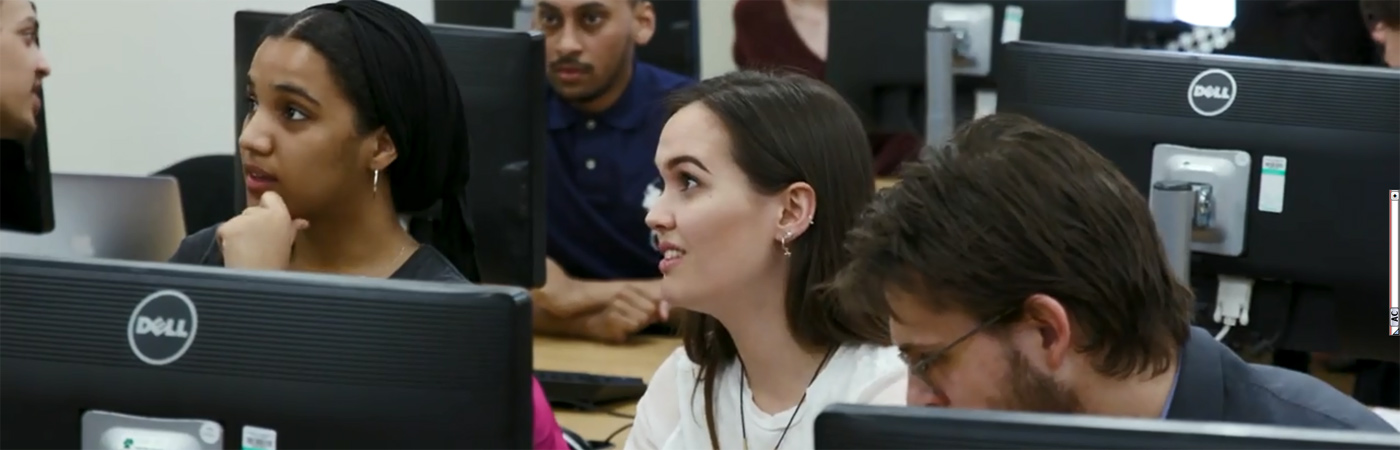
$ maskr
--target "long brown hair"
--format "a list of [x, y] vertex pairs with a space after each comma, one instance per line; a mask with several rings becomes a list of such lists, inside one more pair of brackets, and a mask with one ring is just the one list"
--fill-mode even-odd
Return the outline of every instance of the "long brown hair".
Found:
[[[791, 268], [786, 289], [785, 310], [789, 331], [802, 346], [833, 347], [850, 343], [887, 343], [887, 325], [873, 315], [853, 313], [841, 308], [831, 291], [816, 289], [831, 280], [848, 259], [841, 246], [845, 235], [875, 191], [871, 155], [864, 130], [855, 112], [836, 92], [821, 82], [800, 75], [751, 71], [738, 71], [703, 81], [672, 95], [671, 111], [699, 102], [722, 121], [732, 144], [732, 156], [757, 192], [773, 195], [797, 182], [807, 182], [819, 196], [820, 205], [809, 229], [789, 245]], [[680, 328], [687, 356], [698, 366], [697, 385], [703, 386], [706, 421], [712, 445], [717, 446], [713, 396], [717, 373], [736, 360], [738, 350], [729, 332], [712, 316], [692, 312], [682, 316]]]

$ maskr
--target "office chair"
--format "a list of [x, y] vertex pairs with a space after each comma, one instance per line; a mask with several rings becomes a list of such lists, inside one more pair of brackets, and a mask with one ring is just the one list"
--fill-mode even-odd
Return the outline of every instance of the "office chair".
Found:
[[157, 172], [153, 175], [172, 176], [179, 184], [181, 201], [187, 233], [193, 233], [227, 220], [237, 214], [233, 200], [236, 181], [234, 177], [236, 161], [234, 155], [205, 155], [184, 160]]

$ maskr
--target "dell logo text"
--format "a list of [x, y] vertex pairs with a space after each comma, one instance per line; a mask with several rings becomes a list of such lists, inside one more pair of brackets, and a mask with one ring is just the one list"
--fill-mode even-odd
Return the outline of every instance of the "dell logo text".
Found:
[[149, 334], [161, 337], [170, 337], [185, 338], [189, 337], [186, 320], [180, 319], [170, 319], [158, 317], [152, 318], [141, 316], [137, 318], [136, 331], [136, 335], [142, 335]]
[[1230, 73], [1222, 69], [1211, 68], [1204, 71], [1195, 76], [1188, 87], [1187, 98], [1189, 106], [1199, 115], [1207, 117], [1217, 116], [1227, 111], [1232, 105], [1239, 93], [1236, 81]]
[[1201, 97], [1213, 99], [1227, 100], [1231, 98], [1230, 88], [1223, 86], [1214, 86], [1196, 85], [1192, 94], [1196, 97]]

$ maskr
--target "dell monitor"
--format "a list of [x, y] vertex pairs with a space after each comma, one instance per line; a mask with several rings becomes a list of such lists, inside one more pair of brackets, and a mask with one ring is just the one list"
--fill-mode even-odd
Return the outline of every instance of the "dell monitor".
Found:
[[[543, 37], [537, 32], [438, 24], [428, 24], [455, 78], [465, 107], [470, 138], [471, 179], [467, 187], [467, 211], [474, 234], [474, 252], [480, 282], [531, 288], [543, 285], [545, 270], [545, 169], [543, 164], [546, 148], [545, 78]], [[248, 69], [263, 31], [286, 14], [241, 11], [235, 14], [235, 87], [238, 100], [235, 113], [236, 129], [240, 130], [248, 109], [245, 94]], [[236, 204], [241, 208], [246, 202], [240, 167]]]
[[34, 234], [50, 232], [55, 227], [45, 119], [45, 112], [41, 109], [36, 115], [37, 128], [28, 142], [9, 139], [0, 140], [0, 230]]
[[[831, 0], [826, 81], [845, 97], [869, 124], [872, 132], [922, 132], [927, 107], [924, 92], [926, 81], [926, 41], [931, 5], [966, 6], [986, 6], [992, 9], [991, 28], [985, 34], [991, 48], [990, 71], [999, 71], [1000, 43], [1020, 39], [1109, 46], [1121, 45], [1124, 39], [1125, 2], [1109, 0], [1005, 0], [987, 1], [965, 0], [942, 1], [924, 0], [874, 1], [864, 0]], [[956, 80], [955, 111], [960, 122], [973, 116], [976, 89], [993, 87], [991, 77], [959, 76]], [[1020, 19], [1013, 13], [1009, 19], [1005, 13], [1009, 7], [1020, 8]]]
[[515, 288], [269, 271], [251, 271], [145, 262], [70, 260], [0, 256], [0, 391], [0, 448], [127, 448], [214, 449], [240, 448], [528, 448], [532, 442], [530, 303], [526, 291]]
[[815, 449], [1127, 449], [1306, 449], [1329, 450], [1354, 449], [1396, 449], [1396, 434], [1213, 422], [1202, 422], [1097, 416], [1080, 414], [1053, 414], [943, 408], [902, 407], [837, 404], [829, 406], [818, 415], [814, 428]]
[[1233, 303], [1244, 297], [1252, 320], [1235, 330], [1259, 330], [1260, 338], [1284, 349], [1331, 352], [1388, 361], [1400, 358], [1400, 339], [1388, 335], [1388, 204], [1382, 202], [1400, 183], [1400, 71], [1230, 56], [1019, 42], [1006, 45], [1006, 57], [998, 72], [998, 111], [1018, 113], [1082, 139], [1112, 162], [1146, 195], [1156, 196], [1151, 186], [1168, 174], [1213, 186], [1195, 193], [1207, 197], [1209, 214], [1195, 214], [1190, 247], [1182, 249], [1200, 301], [1212, 302], [1223, 275], [1233, 287], [1252, 279], [1253, 288], [1230, 296]]

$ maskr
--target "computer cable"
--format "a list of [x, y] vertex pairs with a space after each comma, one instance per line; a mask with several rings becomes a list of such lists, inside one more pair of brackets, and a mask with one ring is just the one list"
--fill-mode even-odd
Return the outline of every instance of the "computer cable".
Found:
[[570, 409], [586, 412], [600, 412], [612, 416], [632, 420], [634, 416], [623, 413], [617, 412], [609, 408], [604, 408], [589, 402], [585, 402], [568, 400], [550, 400], [551, 405], [558, 405]]

